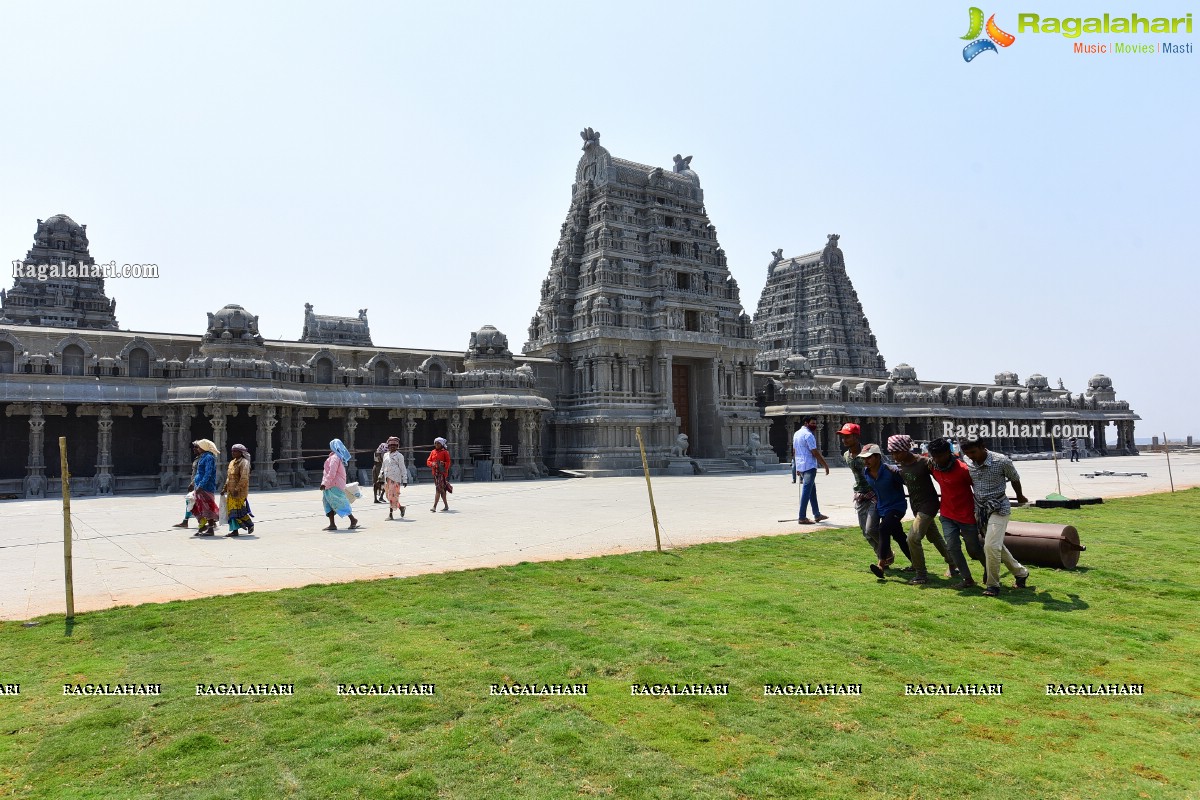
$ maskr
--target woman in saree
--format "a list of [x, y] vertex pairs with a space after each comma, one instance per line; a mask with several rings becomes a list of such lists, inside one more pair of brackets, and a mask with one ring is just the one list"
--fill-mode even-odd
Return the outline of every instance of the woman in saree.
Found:
[[251, 511], [248, 502], [248, 492], [251, 466], [249, 450], [243, 444], [234, 444], [231, 449], [231, 458], [227, 471], [227, 478], [224, 491], [228, 520], [229, 531], [225, 537], [237, 537], [243, 527], [248, 534], [253, 534], [254, 528]]
[[447, 494], [454, 490], [449, 481], [449, 474], [451, 462], [451, 457], [446, 445], [447, 441], [440, 436], [434, 439], [434, 448], [427, 460], [427, 466], [431, 469], [435, 486], [435, 499], [431, 512], [437, 512], [437, 503], [440, 498], [443, 505], [443, 511], [448, 511]]
[[210, 537], [214, 535], [219, 513], [216, 501], [216, 457], [219, 451], [210, 439], [193, 440], [192, 447], [195, 458], [192, 485], [194, 496], [194, 503], [191, 514], [197, 518], [199, 529], [193, 536], [198, 537]]
[[322, 480], [320, 487], [323, 493], [322, 498], [324, 511], [329, 520], [329, 524], [323, 531], [337, 531], [335, 516], [347, 516], [350, 522], [349, 529], [354, 531], [358, 526], [358, 521], [352, 513], [350, 501], [346, 489], [346, 468], [352, 457], [345, 445], [340, 439], [332, 439], [329, 445], [331, 452], [325, 462]]

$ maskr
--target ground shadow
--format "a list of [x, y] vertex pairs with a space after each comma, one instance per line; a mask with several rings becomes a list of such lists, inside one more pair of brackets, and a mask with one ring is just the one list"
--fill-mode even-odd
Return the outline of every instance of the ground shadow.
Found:
[[1076, 594], [1067, 594], [1065, 600], [1056, 598], [1048, 591], [1037, 591], [1036, 586], [1025, 589], [1002, 590], [1000, 598], [1014, 605], [1028, 605], [1037, 603], [1042, 605], [1044, 610], [1059, 612], [1069, 612], [1089, 609], [1090, 605]]

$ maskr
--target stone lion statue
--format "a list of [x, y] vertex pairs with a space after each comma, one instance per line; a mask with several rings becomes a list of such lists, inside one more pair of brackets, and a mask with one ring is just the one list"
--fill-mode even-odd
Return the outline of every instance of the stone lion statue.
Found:
[[760, 434], [753, 432], [749, 436], [749, 449], [752, 454], [757, 454], [761, 447], [761, 439]]
[[687, 452], [690, 444], [688, 435], [684, 433], [680, 433], [677, 437], [675, 446], [671, 449], [671, 457], [687, 457]]

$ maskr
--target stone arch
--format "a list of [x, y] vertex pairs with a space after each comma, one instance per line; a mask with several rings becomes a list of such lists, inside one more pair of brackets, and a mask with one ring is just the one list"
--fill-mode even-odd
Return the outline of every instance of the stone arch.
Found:
[[59, 341], [51, 351], [51, 356], [60, 357], [63, 350], [70, 345], [75, 345], [81, 348], [88, 359], [90, 359], [96, 355], [90, 343], [83, 337], [76, 333], [71, 333]]
[[316, 352], [303, 364], [312, 371], [313, 383], [326, 384], [336, 384], [341, 365], [335, 354], [326, 348], [322, 348]]
[[[153, 345], [140, 336], [136, 336], [126, 344], [117, 357], [118, 362], [122, 365], [122, 372], [129, 377], [150, 377], [154, 365], [159, 359], [159, 355]], [[136, 355], [136, 351], [143, 351], [144, 359]]]
[[0, 331], [0, 374], [14, 374], [22, 368], [24, 360], [23, 356], [24, 348], [22, 343], [17, 337], [6, 331]]
[[389, 357], [381, 353], [377, 353], [368, 360], [364, 366], [372, 377], [374, 385], [381, 386], [389, 386], [391, 373], [394, 367]]
[[51, 358], [58, 368], [57, 373], [67, 375], [82, 375], [87, 374], [89, 364], [95, 359], [96, 355], [89, 342], [78, 334], [72, 333], [60, 340], [51, 351]]
[[435, 355], [431, 355], [421, 363], [417, 370], [427, 376], [429, 388], [442, 388], [444, 385], [445, 377], [450, 371], [449, 367], [444, 360]]

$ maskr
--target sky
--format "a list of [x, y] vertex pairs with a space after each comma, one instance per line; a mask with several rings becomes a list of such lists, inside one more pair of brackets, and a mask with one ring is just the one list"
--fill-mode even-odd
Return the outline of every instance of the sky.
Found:
[[[748, 312], [754, 313], [774, 249], [791, 256], [816, 250], [838, 232], [847, 268], [888, 365], [911, 364], [923, 380], [988, 382], [1002, 370], [1043, 374], [1078, 393], [1100, 371], [1142, 417], [1136, 436], [1198, 434], [1195, 321], [1200, 53], [1196, 33], [1065, 36], [1018, 31], [1017, 15], [1182, 17], [1200, 8], [1157, 0], [1126, 4], [1041, 0], [982, 7], [1016, 42], [964, 62], [970, 3], [611, 2], [284, 3], [6, 3], [0, 6], [0, 96], [6, 109], [0, 160], [0, 259], [8, 266], [30, 249], [37, 219], [63, 212], [88, 227], [92, 255], [100, 262], [157, 264], [160, 278], [108, 281], [123, 329], [200, 334], [208, 312], [235, 302], [255, 313], [267, 338], [299, 338], [306, 301], [319, 313], [353, 316], [366, 307], [376, 345], [465, 350], [471, 330], [495, 324], [519, 352], [568, 209], [583, 127], [596, 128], [612, 155], [670, 169], [673, 154], [693, 155], [709, 213]], [[1076, 54], [1072, 43], [1161, 43], [1191, 44], [1191, 54]]]

